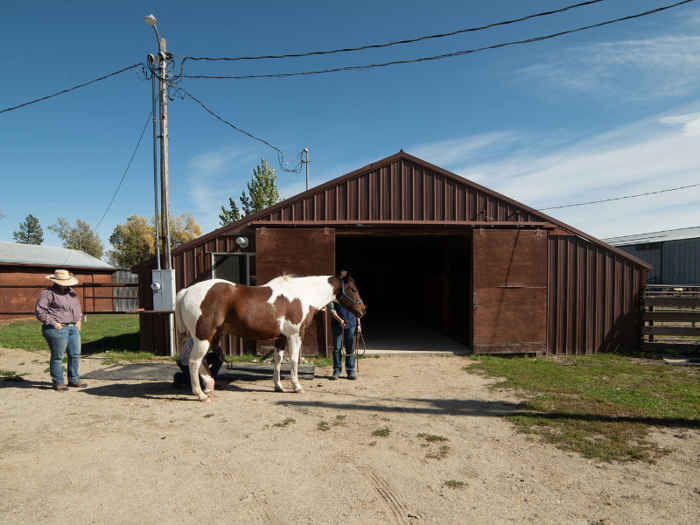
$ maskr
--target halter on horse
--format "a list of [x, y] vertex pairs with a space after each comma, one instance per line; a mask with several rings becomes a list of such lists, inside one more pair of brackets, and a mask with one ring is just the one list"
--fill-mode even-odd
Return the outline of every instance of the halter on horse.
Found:
[[[280, 381], [280, 368], [285, 345], [289, 342], [291, 369], [291, 379], [295, 392], [304, 392], [298, 381], [298, 358], [303, 338], [316, 312], [332, 301], [338, 302], [360, 318], [364, 316], [366, 309], [352, 278], [331, 276], [299, 277], [281, 276], [262, 286], [248, 286], [217, 279], [197, 283], [179, 292], [176, 299], [176, 317], [181, 343], [186, 339], [185, 332], [189, 331], [194, 343], [189, 362], [193, 392], [202, 402], [209, 402], [213, 391], [214, 381], [201, 363], [210, 345], [218, 343], [221, 332], [252, 340], [275, 339], [275, 365], [273, 379], [276, 391], [284, 391]], [[198, 372], [207, 386], [206, 392], [202, 392], [198, 378]]]

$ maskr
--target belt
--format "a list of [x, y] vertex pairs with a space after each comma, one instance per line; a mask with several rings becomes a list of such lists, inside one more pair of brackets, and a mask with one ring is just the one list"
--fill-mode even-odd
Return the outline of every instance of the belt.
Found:
[[75, 326], [75, 323], [61, 323], [65, 326]]

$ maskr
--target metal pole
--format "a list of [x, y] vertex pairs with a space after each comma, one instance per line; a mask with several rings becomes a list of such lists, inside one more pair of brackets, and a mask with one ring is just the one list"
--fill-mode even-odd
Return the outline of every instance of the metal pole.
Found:
[[155, 80], [156, 70], [156, 59], [153, 55], [149, 54], [148, 61], [152, 66], [152, 106], [153, 150], [154, 189], [154, 203], [155, 213], [154, 217], [155, 223], [155, 239], [156, 249], [157, 269], [161, 270], [161, 264], [159, 226], [158, 219], [159, 215], [158, 210], [158, 148], [156, 98]]
[[306, 190], [310, 189], [309, 188], [309, 165], [308, 154], [309, 150], [305, 148], [304, 150], [306, 158], [305, 162], [306, 164]]

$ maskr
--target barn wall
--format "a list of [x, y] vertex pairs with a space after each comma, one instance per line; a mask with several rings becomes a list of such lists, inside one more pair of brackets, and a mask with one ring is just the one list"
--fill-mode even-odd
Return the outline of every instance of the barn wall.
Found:
[[[48, 268], [37, 266], [9, 265], [0, 265], [0, 319], [10, 319], [34, 316], [35, 305], [41, 290], [49, 287], [53, 284], [45, 278], [54, 273], [55, 267]], [[111, 283], [113, 270], [105, 271], [86, 269], [76, 269], [66, 268], [79, 279], [80, 284], [72, 287], [79, 297], [84, 314], [96, 311], [105, 312], [113, 311], [113, 303], [111, 299], [112, 291], [111, 287], [92, 288], [83, 284], [90, 283]]]
[[548, 295], [547, 350], [549, 354], [589, 354], [601, 351], [630, 351], [638, 348], [640, 333], [640, 314], [641, 295], [646, 281], [646, 270], [632, 264], [627, 260], [575, 236], [550, 236], [548, 243]]

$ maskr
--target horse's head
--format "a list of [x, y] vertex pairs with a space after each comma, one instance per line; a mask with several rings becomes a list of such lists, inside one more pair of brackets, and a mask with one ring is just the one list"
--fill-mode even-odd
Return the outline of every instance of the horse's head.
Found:
[[349, 275], [340, 277], [340, 288], [339, 292], [336, 296], [340, 305], [354, 314], [358, 318], [362, 318], [366, 312], [366, 308], [363, 301], [360, 296], [354, 281]]

